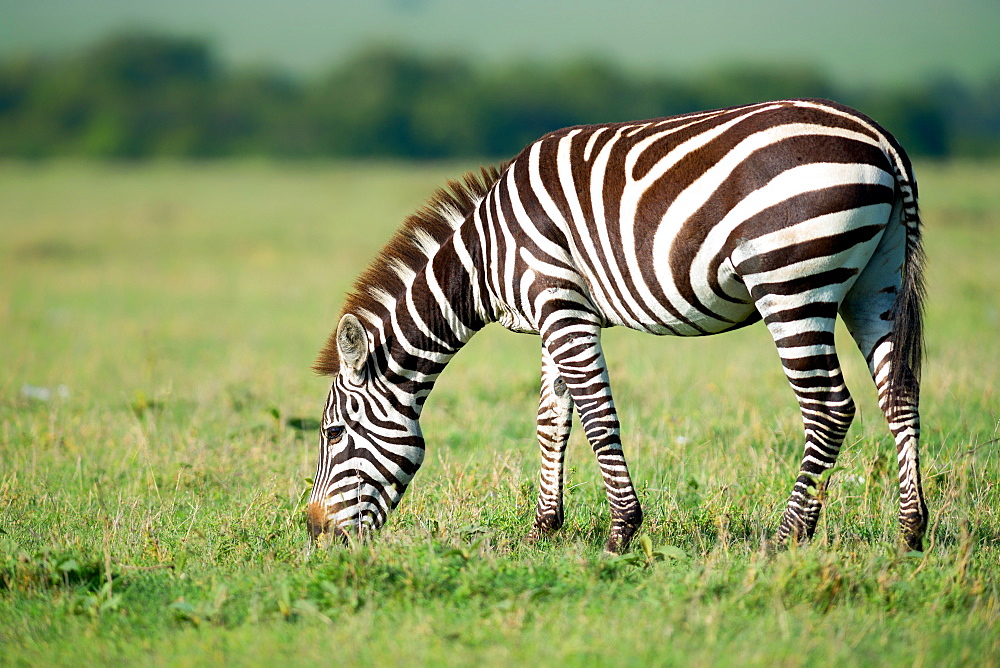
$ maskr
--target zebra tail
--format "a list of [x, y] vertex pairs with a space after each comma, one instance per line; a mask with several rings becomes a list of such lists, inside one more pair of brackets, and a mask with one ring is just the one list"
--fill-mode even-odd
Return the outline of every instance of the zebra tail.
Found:
[[924, 272], [925, 258], [917, 200], [916, 186], [909, 169], [900, 170], [900, 188], [903, 201], [901, 219], [906, 231], [906, 238], [901, 287], [896, 299], [893, 311], [894, 323], [894, 340], [891, 352], [888, 384], [890, 402], [897, 405], [898, 400], [908, 404], [916, 405], [919, 399], [919, 391], [924, 351], [924, 301], [925, 295]]

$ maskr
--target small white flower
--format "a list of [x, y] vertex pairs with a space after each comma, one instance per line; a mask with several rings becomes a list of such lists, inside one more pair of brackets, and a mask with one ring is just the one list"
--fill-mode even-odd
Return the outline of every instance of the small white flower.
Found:
[[42, 401], [50, 401], [51, 395], [50, 388], [33, 386], [29, 384], [23, 384], [21, 390], [21, 395], [27, 398]]
[[[35, 386], [25, 383], [21, 389], [21, 395], [26, 398], [46, 402], [51, 400], [53, 396], [53, 392], [47, 387]], [[69, 388], [64, 384], [59, 384], [55, 391], [55, 395], [62, 399], [67, 399], [70, 394]]]

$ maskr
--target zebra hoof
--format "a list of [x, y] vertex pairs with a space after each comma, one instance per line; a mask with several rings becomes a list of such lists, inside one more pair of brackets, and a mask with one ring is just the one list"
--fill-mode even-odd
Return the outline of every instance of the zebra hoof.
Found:
[[636, 503], [612, 519], [611, 530], [605, 549], [610, 554], [624, 554], [628, 549], [632, 539], [642, 524], [643, 520], [643, 513], [641, 507]]
[[926, 507], [924, 507], [922, 515], [915, 518], [907, 518], [900, 521], [901, 535], [902, 541], [905, 545], [908, 551], [923, 552], [924, 548], [923, 538], [925, 537], [928, 524], [926, 518]]
[[536, 515], [533, 526], [527, 535], [525, 540], [529, 543], [536, 543], [543, 539], [551, 537], [554, 534], [563, 526], [564, 518], [560, 509], [558, 512]]
[[560, 527], [558, 526], [554, 527], [546, 525], [535, 524], [524, 538], [525, 542], [531, 544], [535, 544], [547, 539], [553, 537]]
[[617, 556], [623, 554], [627, 551], [631, 541], [624, 541], [617, 537], [613, 536], [608, 539], [604, 550], [607, 555]]
[[907, 535], [903, 537], [903, 542], [907, 551], [910, 552], [924, 552], [923, 535]]
[[615, 555], [620, 555], [625, 553], [629, 549], [632, 538], [638, 529], [638, 525], [634, 527], [623, 527], [621, 531], [612, 531], [605, 546], [605, 552]]

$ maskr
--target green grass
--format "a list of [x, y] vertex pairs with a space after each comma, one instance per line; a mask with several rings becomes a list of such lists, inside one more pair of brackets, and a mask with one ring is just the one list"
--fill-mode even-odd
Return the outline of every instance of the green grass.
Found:
[[640, 543], [622, 559], [601, 556], [609, 517], [596, 465], [578, 429], [570, 442], [567, 523], [560, 535], [536, 545], [523, 544], [533, 513], [537, 460], [533, 439], [539, 340], [491, 327], [476, 337], [445, 372], [424, 413], [427, 462], [385, 530], [368, 546], [308, 552], [302, 505], [316, 457], [315, 434], [291, 426], [318, 418], [328, 384], [307, 369], [331, 329], [346, 287], [399, 222], [460, 166], [363, 164], [165, 164], [108, 166], [56, 163], [0, 167], [0, 664], [199, 663], [577, 664], [996, 664], [1000, 655], [1000, 466], [998, 459], [1000, 328], [1000, 165], [919, 166], [929, 268], [928, 353], [923, 399], [923, 466], [932, 523], [925, 555], [903, 555], [897, 550], [895, 454], [859, 354], [842, 331], [838, 339], [860, 413], [847, 440], [815, 541], [807, 547], [769, 556], [760, 549], [777, 524], [799, 463], [801, 428], [795, 403], [763, 327], [699, 340], [660, 339], [612, 329], [604, 337], [630, 461], [648, 515]]

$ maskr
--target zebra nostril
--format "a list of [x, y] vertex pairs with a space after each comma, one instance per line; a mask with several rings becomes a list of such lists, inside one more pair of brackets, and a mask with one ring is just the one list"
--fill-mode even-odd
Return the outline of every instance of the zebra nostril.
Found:
[[307, 510], [306, 524], [311, 538], [315, 539], [329, 530], [329, 522], [323, 508], [318, 504], [314, 503], [310, 503]]

